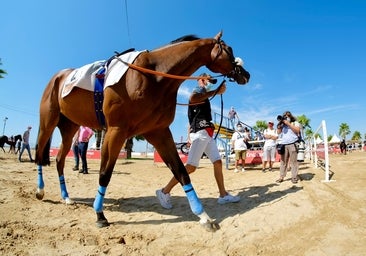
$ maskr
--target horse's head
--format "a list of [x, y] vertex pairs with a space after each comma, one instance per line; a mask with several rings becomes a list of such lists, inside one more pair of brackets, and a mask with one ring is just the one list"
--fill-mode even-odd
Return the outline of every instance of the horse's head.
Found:
[[246, 84], [250, 78], [250, 74], [244, 69], [243, 65], [243, 61], [239, 58], [235, 58], [233, 51], [231, 47], [225, 44], [225, 42], [221, 39], [222, 35], [222, 32], [220, 32], [214, 37], [215, 42], [215, 46], [213, 48], [211, 52], [211, 62], [205, 66], [214, 73], [220, 73], [226, 76], [239, 84]]

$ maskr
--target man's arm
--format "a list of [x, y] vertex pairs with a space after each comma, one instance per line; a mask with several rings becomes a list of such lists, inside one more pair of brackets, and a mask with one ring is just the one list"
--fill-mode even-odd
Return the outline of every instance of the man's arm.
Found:
[[198, 93], [192, 93], [189, 100], [190, 103], [198, 103], [202, 102], [208, 98], [213, 96], [215, 95], [219, 95], [223, 94], [226, 90], [226, 84], [222, 84], [224, 85], [220, 86], [215, 90], [206, 92]]

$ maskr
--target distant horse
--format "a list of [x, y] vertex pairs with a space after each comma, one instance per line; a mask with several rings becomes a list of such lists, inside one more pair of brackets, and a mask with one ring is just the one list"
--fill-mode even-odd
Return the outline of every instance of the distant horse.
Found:
[[22, 136], [19, 134], [15, 136], [14, 135], [13, 140], [8, 140], [8, 144], [10, 145], [9, 153], [11, 152], [16, 154], [19, 151], [16, 151], [16, 147], [17, 143], [18, 140], [22, 141]]
[[[169, 126], [174, 119], [177, 101], [177, 94], [179, 87], [185, 79], [198, 79], [189, 77], [202, 66], [206, 66], [212, 72], [219, 73], [240, 84], [248, 83], [250, 75], [235, 59], [232, 49], [221, 38], [223, 33], [219, 32], [214, 38], [201, 39], [194, 36], [186, 36], [178, 39], [167, 45], [152, 51], [142, 52], [131, 64], [125, 63], [130, 67], [120, 80], [111, 86], [104, 88], [103, 111], [106, 123], [106, 134], [101, 150], [101, 159], [99, 177], [99, 185], [93, 206], [97, 216], [97, 227], [104, 227], [109, 225], [103, 211], [104, 198], [118, 155], [125, 140], [135, 135], [142, 135], [158, 152], [175, 177], [180, 183], [186, 193], [192, 212], [200, 218], [200, 224], [212, 231], [218, 228], [217, 224], [207, 215], [193, 187], [189, 176], [178, 154]], [[62, 141], [56, 160], [62, 197], [66, 203], [72, 203], [67, 191], [64, 176], [64, 170], [65, 158], [71, 146], [73, 136], [80, 125], [87, 126], [100, 131], [103, 127], [98, 120], [95, 110], [94, 93], [80, 88], [74, 88], [67, 97], [60, 97], [63, 83], [73, 69], [66, 69], [55, 74], [46, 87], [40, 103], [40, 122], [36, 152], [36, 162], [38, 170], [38, 186], [36, 195], [39, 200], [44, 198], [44, 184], [42, 172], [42, 166], [50, 164], [49, 157], [50, 138], [56, 126], [60, 129]]]
[[9, 141], [7, 136], [3, 135], [4, 136], [0, 136], [0, 149], [1, 147], [3, 151], [5, 154], [5, 149], [3, 148], [6, 142], [6, 144], [8, 144], [8, 140]]
[[347, 145], [345, 141], [346, 140], [342, 140], [342, 143], [341, 141], [340, 146], [341, 154], [346, 154], [347, 150]]

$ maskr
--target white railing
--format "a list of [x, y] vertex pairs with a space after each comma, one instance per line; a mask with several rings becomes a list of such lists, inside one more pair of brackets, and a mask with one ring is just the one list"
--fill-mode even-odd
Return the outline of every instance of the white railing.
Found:
[[[330, 171], [329, 150], [328, 142], [327, 137], [328, 139], [327, 133], [326, 124], [325, 120], [322, 120], [321, 124], [313, 134], [313, 135], [310, 142], [314, 145], [310, 145], [311, 154], [315, 157], [313, 157], [314, 166], [315, 168], [324, 167], [325, 173], [325, 179], [321, 181], [323, 182], [327, 182], [334, 181], [336, 180], [330, 180]], [[315, 134], [319, 133], [322, 132], [323, 142], [321, 143], [317, 143], [315, 136]], [[325, 162], [323, 164], [319, 164], [320, 160]]]

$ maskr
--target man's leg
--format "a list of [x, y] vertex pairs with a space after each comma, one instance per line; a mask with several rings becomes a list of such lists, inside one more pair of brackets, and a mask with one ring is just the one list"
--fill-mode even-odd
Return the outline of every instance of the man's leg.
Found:
[[33, 161], [31, 154], [30, 145], [28, 144], [26, 148], [29, 156], [30, 161]]
[[[163, 193], [166, 194], [170, 193], [174, 186], [178, 184], [179, 183], [177, 179], [176, 180], [174, 176], [162, 190]], [[188, 164], [186, 165], [186, 169], [188, 173], [189, 174], [195, 171], [196, 169], [196, 167]]]
[[218, 160], [213, 163], [214, 173], [215, 178], [219, 191], [220, 197], [223, 197], [227, 195], [227, 193], [224, 184], [224, 179], [222, 169], [222, 163], [221, 159], [219, 160]]
[[25, 147], [25, 146], [26, 145], [22, 144], [20, 153], [19, 154], [19, 158], [18, 156], [19, 161], [21, 161], [21, 157], [24, 151]]

